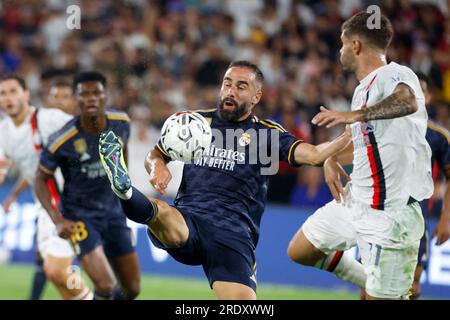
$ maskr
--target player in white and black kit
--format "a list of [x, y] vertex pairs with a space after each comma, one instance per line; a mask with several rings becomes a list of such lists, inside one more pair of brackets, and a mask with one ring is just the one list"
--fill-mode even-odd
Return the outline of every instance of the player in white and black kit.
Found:
[[[393, 35], [392, 26], [387, 17], [381, 16], [379, 28], [369, 28], [370, 13], [360, 12], [345, 22], [342, 27], [341, 63], [346, 70], [354, 72], [360, 83], [354, 93], [350, 112], [334, 112], [322, 107], [320, 112], [313, 120], [314, 124], [330, 127], [340, 123], [351, 125], [353, 143], [339, 154], [327, 160], [324, 166], [326, 179], [335, 199], [315, 212], [304, 224], [289, 245], [288, 255], [296, 262], [330, 271], [366, 290], [369, 299], [396, 299], [405, 297], [412, 284], [419, 246], [419, 241], [424, 231], [424, 222], [418, 201], [429, 198], [433, 191], [430, 162], [431, 150], [425, 138], [428, 117], [426, 112], [423, 93], [416, 75], [408, 68], [393, 62], [387, 64], [385, 54]], [[353, 164], [351, 179], [344, 191], [340, 181], [341, 175], [346, 175], [342, 168], [342, 164]], [[342, 254], [342, 251], [357, 245], [361, 253], [362, 263]]]
[[[57, 109], [37, 108], [29, 104], [29, 92], [23, 79], [14, 75], [8, 75], [0, 78], [0, 107], [9, 116], [0, 122], [0, 158], [4, 157], [16, 165], [22, 177], [29, 185], [33, 186], [40, 153], [42, 146], [46, 144], [50, 135], [59, 129], [73, 117]], [[78, 287], [71, 289], [67, 287], [67, 281], [71, 274], [68, 270], [75, 254], [70, 242], [59, 237], [55, 226], [45, 210], [37, 202], [39, 213], [38, 219], [37, 234], [38, 249], [44, 261], [44, 268], [47, 276], [54, 284], [64, 299], [91, 299], [93, 295], [80, 277]], [[56, 185], [51, 184], [55, 201], [58, 195]]]

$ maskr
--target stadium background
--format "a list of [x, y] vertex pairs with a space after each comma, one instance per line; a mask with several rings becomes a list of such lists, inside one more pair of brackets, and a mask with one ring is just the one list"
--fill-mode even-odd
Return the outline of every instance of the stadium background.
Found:
[[[142, 161], [145, 154], [158, 138], [159, 130], [166, 117], [178, 110], [210, 108], [215, 106], [222, 75], [230, 61], [240, 59], [251, 60], [259, 65], [266, 77], [263, 100], [256, 109], [258, 117], [274, 119], [300, 138], [315, 144], [332, 139], [342, 128], [326, 130], [311, 126], [310, 121], [321, 104], [336, 110], [346, 110], [357, 82], [354, 77], [343, 72], [339, 62], [340, 24], [352, 14], [373, 4], [378, 5], [394, 24], [396, 33], [387, 57], [428, 75], [433, 81], [433, 101], [428, 107], [430, 117], [448, 129], [450, 125], [449, 111], [450, 95], [450, 25], [448, 1], [375, 1], [353, 0], [344, 1], [252, 0], [182, 0], [163, 1], [141, 0], [2, 0], [0, 4], [0, 73], [16, 72], [25, 78], [32, 94], [31, 104], [40, 107], [52, 107], [46, 99], [49, 86], [56, 78], [69, 80], [77, 71], [93, 69], [103, 72], [108, 78], [108, 105], [128, 112], [132, 119], [132, 134], [130, 142], [130, 170], [134, 183], [149, 194], [153, 194], [143, 173]], [[263, 217], [261, 239], [257, 253], [259, 282], [342, 290], [356, 293], [355, 289], [330, 275], [295, 265], [288, 261], [285, 252], [290, 236], [315, 209], [328, 201], [330, 196], [319, 168], [292, 169], [281, 163], [279, 174], [271, 178], [268, 209]], [[32, 199], [28, 191], [8, 215], [0, 214], [0, 287], [15, 274], [18, 287], [33, 269], [18, 267], [15, 263], [32, 263], [34, 255], [34, 229]], [[201, 269], [179, 265], [150, 246], [142, 231], [138, 230], [138, 249], [143, 271], [150, 274], [202, 278]], [[424, 277], [424, 296], [450, 299], [450, 246], [448, 242], [440, 247], [432, 247], [430, 268]], [[430, 203], [431, 216], [439, 215], [444, 183], [440, 175], [436, 177], [436, 191]], [[71, 4], [79, 6], [81, 14], [81, 29], [71, 29], [66, 25], [73, 11], [66, 11]], [[12, 170], [6, 185], [0, 187], [0, 200], [4, 199], [17, 175]], [[174, 163], [174, 181], [169, 188], [169, 198], [175, 194], [181, 166]], [[305, 298], [327, 298], [308, 291]], [[0, 291], [0, 297], [8, 298], [8, 294]], [[277, 297], [269, 292], [266, 298]]]

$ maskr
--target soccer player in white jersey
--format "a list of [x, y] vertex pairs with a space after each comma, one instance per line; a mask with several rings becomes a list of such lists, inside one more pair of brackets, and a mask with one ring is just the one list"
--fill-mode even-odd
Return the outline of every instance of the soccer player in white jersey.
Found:
[[[326, 180], [335, 199], [311, 215], [293, 238], [288, 249], [288, 256], [297, 263], [326, 270], [345, 280], [349, 281], [366, 290], [369, 299], [397, 299], [406, 297], [413, 281], [420, 239], [424, 231], [424, 222], [418, 202], [431, 196], [433, 189], [430, 164], [431, 150], [425, 139], [427, 119], [423, 93], [416, 75], [408, 68], [393, 62], [387, 63], [385, 54], [393, 35], [392, 26], [389, 20], [381, 14], [379, 26], [372, 27], [369, 19], [371, 15], [365, 12], [360, 12], [349, 19], [342, 25], [340, 58], [343, 68], [354, 73], [360, 82], [354, 93], [350, 112], [334, 112], [322, 107], [320, 113], [313, 118], [313, 124], [331, 127], [342, 122], [351, 126], [353, 143], [336, 155], [328, 159], [324, 165]], [[351, 179], [344, 190], [339, 178], [346, 175], [340, 165], [353, 164]], [[342, 251], [357, 245], [361, 253], [362, 264], [342, 253]]]
[[[0, 78], [0, 107], [9, 116], [0, 122], [0, 155], [16, 165], [21, 175], [31, 187], [34, 183], [34, 179], [39, 159], [39, 151], [46, 142], [51, 134], [62, 127], [72, 117], [57, 109], [35, 108], [29, 104], [29, 92], [23, 79], [14, 75], [8, 75]], [[69, 241], [63, 239], [58, 236], [55, 226], [45, 210], [39, 204], [38, 231], [38, 249], [44, 260], [44, 269], [48, 278], [52, 281], [64, 299], [81, 299], [92, 298], [92, 293], [81, 278], [71, 274], [70, 268], [74, 255], [74, 251]], [[70, 282], [74, 288], [68, 288], [70, 276]]]

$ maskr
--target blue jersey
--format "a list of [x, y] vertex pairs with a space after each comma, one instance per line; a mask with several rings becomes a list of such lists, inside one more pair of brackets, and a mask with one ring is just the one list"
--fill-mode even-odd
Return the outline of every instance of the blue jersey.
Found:
[[[444, 171], [446, 167], [450, 165], [450, 134], [446, 129], [432, 121], [429, 120], [426, 135], [426, 139], [430, 146], [432, 152], [431, 163], [433, 170], [436, 164], [440, 171]], [[422, 201], [422, 210], [425, 215], [429, 212], [429, 200]], [[435, 176], [436, 172], [433, 172], [433, 176]]]
[[[50, 175], [59, 167], [64, 178], [64, 185], [60, 201], [60, 210], [64, 214], [81, 217], [102, 217], [106, 215], [124, 214], [118, 199], [111, 189], [110, 184], [101, 163], [98, 150], [99, 146], [99, 135], [94, 135], [83, 132], [80, 126], [80, 117], [75, 117], [62, 128], [51, 136], [48, 144], [41, 154], [39, 168]], [[106, 113], [107, 117], [107, 130], [113, 130], [121, 139], [125, 145], [128, 141], [130, 130], [129, 119], [126, 114], [108, 109]]]
[[430, 146], [432, 151], [432, 167], [436, 162], [440, 170], [445, 170], [445, 166], [450, 165], [450, 146], [449, 148], [450, 141], [450, 137], [449, 133], [446, 129], [432, 121], [428, 121], [428, 125], [426, 135], [426, 139]]
[[[296, 165], [294, 158], [294, 150], [302, 142], [279, 125], [269, 120], [260, 120], [252, 115], [240, 122], [231, 122], [221, 119], [216, 110], [199, 111], [210, 124], [213, 131], [213, 140], [211, 146], [203, 153], [203, 157], [190, 164], [185, 164], [181, 184], [174, 203], [178, 207], [187, 211], [205, 221], [210, 225], [226, 232], [235, 232], [243, 235], [247, 235], [255, 246], [258, 240], [261, 217], [264, 210], [268, 186], [268, 175], [262, 173], [261, 169], [270, 167], [265, 156], [255, 158], [255, 155], [271, 155], [276, 153], [276, 159], [287, 161], [292, 165]], [[235, 133], [235, 138], [224, 142], [216, 136], [214, 132], [221, 133], [225, 138], [227, 131]], [[159, 141], [156, 147], [163, 155], [166, 161], [171, 160]]]

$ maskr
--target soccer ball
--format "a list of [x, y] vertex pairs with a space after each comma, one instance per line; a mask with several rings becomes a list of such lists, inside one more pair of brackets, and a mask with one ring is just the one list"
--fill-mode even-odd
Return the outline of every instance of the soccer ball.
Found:
[[161, 145], [173, 160], [178, 160], [184, 162], [191, 162], [191, 161], [202, 157], [204, 150], [210, 146], [212, 138], [212, 134], [210, 125], [204, 117], [197, 112], [183, 111], [174, 114], [167, 119], [164, 124], [161, 131]]

